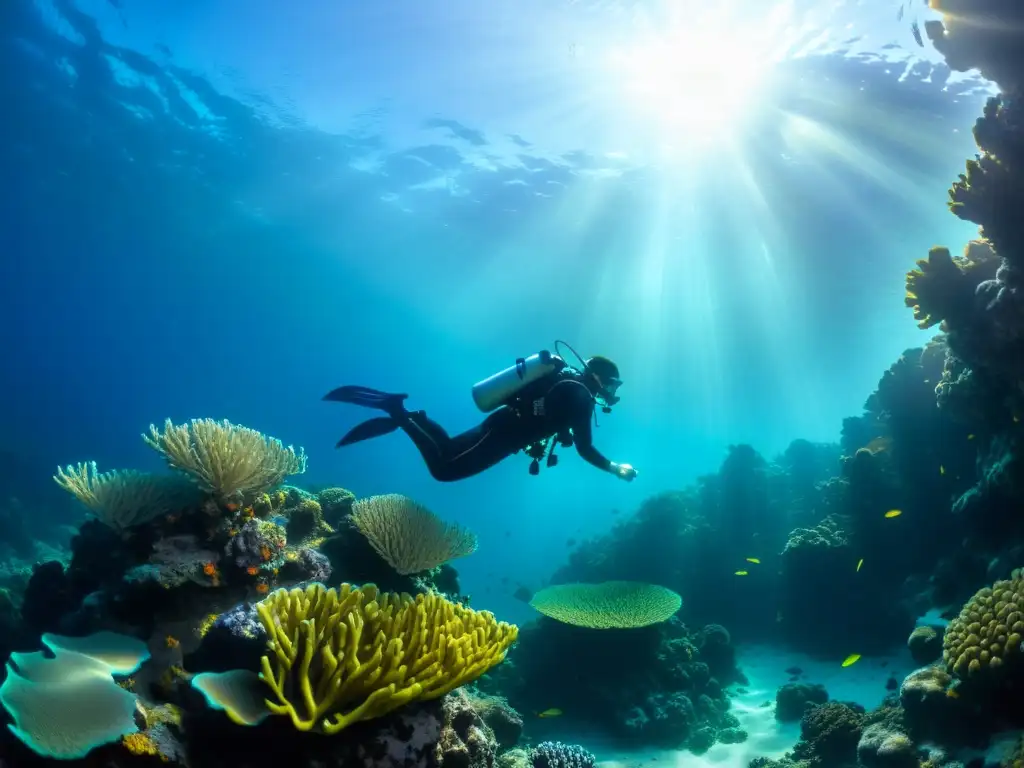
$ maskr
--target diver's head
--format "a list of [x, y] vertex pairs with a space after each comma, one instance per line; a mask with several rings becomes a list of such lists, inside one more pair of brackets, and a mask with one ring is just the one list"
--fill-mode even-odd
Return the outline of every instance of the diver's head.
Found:
[[606, 409], [618, 403], [620, 399], [617, 395], [617, 391], [622, 383], [617, 365], [608, 358], [601, 356], [595, 356], [585, 361], [584, 377], [596, 400]]

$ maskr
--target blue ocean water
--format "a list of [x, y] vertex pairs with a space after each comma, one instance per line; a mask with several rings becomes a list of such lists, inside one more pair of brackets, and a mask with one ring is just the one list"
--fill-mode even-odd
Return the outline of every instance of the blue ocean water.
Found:
[[[94, 459], [102, 469], [160, 470], [162, 462], [139, 438], [151, 424], [200, 418], [229, 419], [306, 450], [309, 466], [299, 485], [346, 487], [358, 497], [402, 493], [479, 535], [479, 551], [457, 564], [463, 593], [505, 620], [526, 622], [536, 614], [513, 593], [544, 586], [579, 542], [608, 533], [649, 498], [718, 471], [733, 444], [749, 444], [770, 459], [798, 438], [831, 444], [903, 350], [927, 343], [903, 303], [904, 273], [936, 243], [963, 243], [978, 231], [945, 210], [946, 189], [976, 150], [970, 129], [994, 87], [974, 74], [952, 73], [930, 46], [919, 46], [897, 6], [810, 2], [720, 4], [527, 0], [515, 3], [353, 2], [244, 0], [9, 0], [0, 6], [0, 354], [0, 492], [37, 511], [29, 527], [42, 540], [85, 516], [49, 478], [57, 466]], [[469, 394], [474, 383], [540, 350], [553, 350], [556, 339], [617, 362], [623, 382], [613, 413], [596, 415], [595, 444], [608, 457], [640, 471], [631, 484], [596, 470], [565, 447], [558, 465], [533, 476], [521, 454], [458, 484], [434, 481], [407, 436], [397, 433], [337, 450], [334, 443], [369, 412], [321, 398], [334, 387], [353, 383], [410, 395], [408, 402], [456, 433], [483, 419]]]
[[[922, 340], [898, 298], [906, 264], [934, 242], [963, 241], [966, 228], [934, 204], [973, 147], [968, 127], [984, 96], [976, 82], [947, 85], [941, 68], [901, 62], [914, 46], [887, 59], [883, 38], [860, 30], [881, 52], [850, 54], [835, 39], [821, 52], [783, 63], [769, 101], [729, 146], [710, 146], [694, 158], [659, 161], [649, 139], [686, 143], [654, 118], [621, 114], [630, 106], [591, 58], [628, 40], [613, 9], [542, 1], [490, 13], [474, 3], [363, 5], [310, 2], [285, 23], [275, 3], [115, 3], [97, 2], [8, 3], [4, 8], [3, 261], [4, 436], [6, 445], [45, 480], [55, 465], [94, 458], [104, 468], [156, 464], [137, 435], [162, 419], [228, 418], [308, 450], [308, 480], [368, 493], [403, 492], [478, 531], [486, 557], [463, 565], [467, 588], [488, 608], [517, 611], [500, 581], [512, 571], [540, 579], [566, 554], [565, 541], [603, 531], [646, 494], [684, 484], [717, 467], [730, 443], [748, 442], [772, 456], [794, 439], [833, 440], [894, 357]], [[468, 392], [473, 383], [558, 339], [617, 361], [624, 380], [621, 406], [595, 432], [602, 452], [641, 471], [635, 484], [618, 483], [569, 456], [554, 470], [532, 478], [519, 458], [457, 485], [437, 485], [401, 434], [336, 452], [333, 443], [364, 414], [319, 400], [333, 387], [351, 382], [401, 392], [454, 432], [480, 419]], [[786, 133], [785, 114], [798, 115], [821, 133], [805, 142]]]

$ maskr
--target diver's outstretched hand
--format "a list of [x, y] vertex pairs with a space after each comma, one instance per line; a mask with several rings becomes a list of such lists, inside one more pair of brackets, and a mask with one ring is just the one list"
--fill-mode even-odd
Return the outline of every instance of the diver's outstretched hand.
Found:
[[637, 470], [629, 464], [621, 463], [623, 464], [612, 463], [611, 470], [616, 476], [630, 483], [638, 474]]

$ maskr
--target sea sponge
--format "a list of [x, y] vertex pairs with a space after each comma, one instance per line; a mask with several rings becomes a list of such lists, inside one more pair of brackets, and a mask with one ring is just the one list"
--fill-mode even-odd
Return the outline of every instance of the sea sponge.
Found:
[[1024, 575], [1021, 570], [1013, 570], [1010, 580], [1002, 580], [977, 592], [964, 606], [957, 617], [950, 621], [943, 640], [943, 661], [949, 671], [961, 678], [999, 671], [1008, 660], [1021, 654], [1021, 644], [1024, 637]]
[[433, 699], [473, 680], [504, 659], [519, 630], [513, 625], [496, 621], [492, 613], [474, 611], [433, 594], [415, 596], [381, 593], [372, 585], [356, 588], [344, 583], [337, 591], [315, 583], [304, 589], [278, 590], [256, 606], [269, 638], [260, 676], [238, 670], [226, 673], [197, 675], [192, 682], [212, 706], [223, 710], [235, 722], [251, 726], [270, 713], [289, 716], [297, 730], [318, 729], [331, 735], [358, 721], [379, 717], [411, 701]]
[[555, 585], [538, 591], [529, 604], [542, 614], [567, 624], [597, 629], [642, 627], [665, 621], [677, 612], [682, 604], [682, 597], [668, 588], [639, 582], [623, 581], [609, 581], [595, 584], [579, 583]]
[[0, 689], [0, 703], [10, 714], [15, 723], [9, 726], [12, 733], [37, 754], [58, 759], [73, 759], [82, 757], [98, 746], [117, 741], [139, 730], [135, 719], [137, 697], [113, 680], [113, 675], [131, 675], [150, 656], [145, 643], [130, 637], [108, 632], [103, 632], [82, 638], [71, 638], [48, 634], [43, 635], [42, 642], [54, 655], [49, 659], [41, 652], [12, 654], [7, 666], [7, 677]]
[[303, 542], [321, 538], [335, 531], [325, 522], [322, 507], [316, 499], [309, 497], [300, 499], [298, 504], [284, 511], [288, 518], [286, 529], [287, 542], [295, 547]]
[[337, 527], [351, 512], [356, 499], [354, 493], [342, 488], [333, 487], [322, 490], [316, 495], [316, 499], [321, 506], [325, 522], [333, 527]]
[[478, 543], [476, 535], [456, 524], [444, 522], [428, 509], [408, 498], [398, 494], [387, 494], [359, 500], [354, 504], [350, 517], [351, 522], [366, 538], [377, 553], [401, 575], [410, 575], [430, 570], [448, 561], [471, 554], [476, 551]]

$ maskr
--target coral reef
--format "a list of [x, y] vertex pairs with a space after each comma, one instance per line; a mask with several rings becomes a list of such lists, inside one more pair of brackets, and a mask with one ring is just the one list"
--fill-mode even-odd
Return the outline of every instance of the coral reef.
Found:
[[908, 648], [915, 663], [925, 665], [933, 663], [942, 656], [942, 646], [944, 638], [944, 633], [931, 626], [922, 626], [914, 628], [907, 641]]
[[855, 754], [865, 725], [864, 709], [856, 704], [831, 701], [808, 709], [801, 720], [801, 739], [792, 752], [795, 758], [807, 761], [809, 765], [827, 767], [844, 765], [850, 762], [850, 756]]
[[[345, 489], [329, 488], [315, 495], [280, 481], [305, 469], [306, 455], [244, 426], [195, 419], [182, 426], [151, 427], [146, 443], [159, 451], [176, 474], [156, 475], [128, 470], [100, 473], [92, 461], [59, 469], [54, 481], [90, 512], [71, 540], [69, 553], [38, 564], [0, 591], [0, 612], [9, 658], [0, 698], [14, 722], [8, 738], [0, 739], [0, 761], [29, 766], [40, 756], [95, 759], [108, 766], [144, 764], [146, 760], [192, 766], [260, 765], [268, 743], [275, 749], [298, 736], [282, 736], [280, 721], [290, 722], [292, 735], [313, 729], [333, 734], [333, 743], [295, 746], [309, 765], [361, 765], [493, 766], [499, 748], [515, 748], [524, 723], [504, 700], [461, 689], [502, 660], [518, 629], [458, 603], [458, 574], [442, 560], [472, 553], [477, 538], [465, 529], [445, 525], [404, 497], [389, 519], [393, 528], [375, 530], [380, 551], [394, 555], [395, 564], [380, 556], [352, 516], [378, 504], [363, 504]], [[408, 586], [408, 594], [391, 594], [374, 586], [326, 588], [336, 564], [320, 548], [332, 541], [348, 541], [343, 550], [365, 556], [339, 562], [342, 577], [369, 564], [382, 578]], [[398, 574], [397, 567], [410, 562], [388, 534], [404, 529], [413, 548], [424, 543], [431, 554], [416, 570]], [[223, 752], [200, 746], [209, 739], [223, 746]], [[38, 635], [50, 656], [34, 650]]]
[[[735, 641], [774, 642], [834, 659], [880, 652], [904, 642], [919, 669], [887, 686], [893, 693], [874, 711], [831, 699], [823, 687], [794, 681], [776, 691], [775, 718], [800, 723], [800, 740], [786, 759], [752, 761], [754, 766], [906, 768], [952, 764], [961, 751], [985, 747], [994, 731], [1020, 727], [1024, 585], [1024, 518], [1006, 513], [1024, 502], [1024, 277], [1024, 239], [1017, 220], [1023, 206], [1020, 48], [982, 17], [1020, 26], [1020, 11], [999, 0], [937, 0], [943, 20], [927, 24], [928, 36], [954, 69], [977, 67], [1001, 86], [973, 129], [979, 152], [949, 191], [949, 210], [979, 228], [960, 254], [937, 245], [907, 273], [905, 302], [920, 327], [942, 332], [921, 348], [908, 350], [882, 375], [859, 415], [846, 419], [838, 446], [797, 440], [773, 459], [744, 444], [729, 446], [718, 469], [688, 488], [653, 495], [606, 533], [579, 544], [528, 600], [540, 616], [521, 631], [467, 605], [451, 562], [477, 550], [477, 535], [401, 495], [360, 498], [340, 487], [309, 491], [282, 483], [306, 470], [306, 454], [247, 427], [208, 418], [150, 428], [144, 439], [167, 463], [167, 475], [120, 469], [102, 473], [93, 461], [61, 467], [53, 479], [90, 514], [64, 551], [43, 558], [18, 505], [2, 507], [10, 569], [0, 584], [0, 649], [10, 656], [0, 697], [14, 724], [0, 741], [0, 760], [30, 767], [38, 757], [93, 758], [102, 765], [258, 766], [271, 754], [301, 755], [296, 765], [563, 768], [594, 765], [595, 757], [580, 747], [544, 740], [559, 726], [596, 728], [628, 745], [706, 750], [748, 738], [730, 709], [730, 686], [743, 684]], [[951, 620], [915, 627], [914, 620], [928, 611]]]
[[990, 588], [983, 588], [966, 603], [958, 616], [951, 621], [943, 639], [943, 661], [951, 672], [964, 679], [983, 676], [996, 677], [1012, 676], [1017, 673], [1022, 654], [1021, 643], [1024, 636], [1024, 573], [1015, 570], [1009, 580], [998, 581]]
[[[555, 700], [564, 713], [561, 720], [590, 724], [630, 745], [650, 744], [704, 751], [717, 741], [741, 741], [747, 737], [730, 711], [727, 685], [746, 682], [736, 664], [729, 634], [716, 624], [693, 632], [676, 617], [658, 624], [628, 629], [596, 629], [574, 626], [545, 617], [521, 629], [518, 644], [505, 664], [479, 681], [484, 690], [503, 693], [517, 710], [542, 712]], [[565, 664], [565, 658], [574, 658], [574, 664]], [[603, 670], [599, 676], [591, 670]]]
[[828, 691], [822, 685], [798, 682], [784, 684], [776, 692], [775, 718], [781, 722], [800, 721], [809, 707], [826, 703], [829, 699]]
[[543, 742], [533, 749], [530, 756], [533, 768], [592, 768], [596, 765], [594, 755], [576, 745], [569, 745], [559, 742]]

